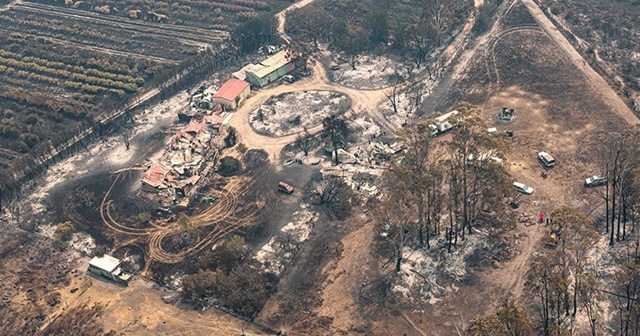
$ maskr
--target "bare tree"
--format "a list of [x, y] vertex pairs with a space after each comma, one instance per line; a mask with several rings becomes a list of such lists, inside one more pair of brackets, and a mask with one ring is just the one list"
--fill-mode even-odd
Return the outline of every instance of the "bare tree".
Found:
[[391, 104], [394, 114], [398, 114], [398, 100], [402, 83], [407, 79], [404, 71], [399, 65], [390, 77], [390, 81], [392, 84], [390, 90], [385, 90], [384, 94]]
[[332, 16], [327, 13], [322, 7], [310, 6], [307, 6], [287, 12], [286, 28], [287, 32], [295, 34], [301, 39], [307, 42], [311, 42], [315, 51], [317, 50], [319, 42], [326, 38], [331, 33], [330, 29], [335, 20]]
[[327, 141], [332, 145], [335, 164], [338, 164], [338, 157], [337, 153], [340, 142], [345, 142], [351, 132], [348, 126], [344, 117], [340, 116], [332, 115], [333, 116], [326, 117], [323, 121], [323, 129], [321, 133], [321, 137]]
[[598, 315], [598, 311], [600, 299], [600, 282], [594, 273], [584, 273], [579, 275], [581, 284], [580, 289], [578, 292], [580, 303], [584, 310], [588, 318], [592, 336], [596, 336], [596, 332]]
[[[401, 161], [394, 173], [395, 177], [399, 180], [403, 182], [406, 189], [411, 195], [417, 206], [418, 230], [418, 238], [419, 246], [422, 247], [426, 243], [426, 247], [430, 249], [429, 235], [430, 227], [427, 226], [425, 231], [425, 224], [430, 224], [425, 221], [427, 203], [431, 203], [427, 196], [437, 197], [434, 193], [427, 192], [429, 185], [429, 172], [442, 163], [434, 152], [432, 141], [429, 135], [427, 123], [419, 123], [401, 132], [401, 137], [406, 148], [406, 150], [402, 155]], [[426, 241], [424, 236], [426, 231]]]
[[557, 255], [557, 251], [536, 255], [527, 274], [527, 278], [525, 285], [528, 290], [533, 296], [535, 305], [531, 305], [539, 315], [543, 333], [545, 336], [558, 335], [562, 335], [565, 328], [564, 323], [565, 318], [564, 309], [564, 298], [568, 288], [568, 284], [563, 279], [561, 274], [562, 269], [555, 261], [561, 257]]
[[450, 25], [453, 18], [453, 11], [455, 7], [451, 0], [423, 0], [423, 9], [422, 20], [427, 23], [427, 27], [432, 31], [435, 36], [436, 47], [442, 45], [443, 39], [443, 34]]
[[124, 130], [123, 134], [123, 138], [126, 150], [129, 150], [130, 146], [130, 139], [129, 132], [128, 130]]
[[354, 26], [348, 26], [346, 33], [338, 40], [340, 48], [344, 51], [348, 58], [350, 64], [353, 70], [356, 70], [356, 66], [358, 59], [359, 55], [365, 51], [370, 48], [370, 41], [368, 37], [366, 32], [361, 28]]
[[[568, 206], [563, 206], [553, 211], [551, 215], [555, 225], [561, 226], [561, 255], [562, 275], [563, 281], [569, 281], [569, 273], [573, 274], [573, 309], [572, 316], [577, 315], [578, 303], [578, 296], [581, 289], [581, 276], [585, 270], [585, 261], [587, 253], [593, 248], [599, 237], [591, 219], [584, 214]], [[569, 306], [567, 298], [565, 300], [565, 307]]]
[[413, 201], [407, 198], [408, 194], [395, 192], [396, 189], [404, 187], [401, 185], [387, 185], [393, 189], [386, 188], [388, 198], [383, 201], [374, 200], [368, 205], [376, 222], [376, 238], [377, 251], [389, 258], [389, 262], [393, 261], [395, 264], [395, 273], [400, 272], [403, 259], [403, 254], [405, 245], [410, 237], [409, 233], [410, 219], [414, 216]]
[[[631, 183], [630, 171], [634, 169], [638, 163], [637, 147], [639, 142], [637, 133], [633, 132], [625, 132], [623, 133], [609, 133], [604, 136], [597, 151], [598, 155], [598, 162], [602, 173], [607, 180], [607, 183], [601, 195], [605, 202], [606, 230], [610, 230], [610, 245], [614, 245], [615, 240], [620, 240], [622, 236], [621, 228], [623, 197], [627, 197], [624, 190], [625, 186]], [[618, 224], [616, 231], [616, 219]]]
[[314, 136], [309, 133], [306, 127], [305, 127], [302, 133], [298, 135], [295, 142], [295, 146], [299, 149], [303, 151], [305, 156], [308, 156], [308, 153], [318, 145], [317, 141]]
[[310, 192], [310, 199], [312, 204], [318, 206], [323, 206], [339, 219], [345, 219], [350, 214], [351, 210], [352, 192], [350, 187], [340, 177], [335, 176], [329, 177], [315, 183], [314, 184]]

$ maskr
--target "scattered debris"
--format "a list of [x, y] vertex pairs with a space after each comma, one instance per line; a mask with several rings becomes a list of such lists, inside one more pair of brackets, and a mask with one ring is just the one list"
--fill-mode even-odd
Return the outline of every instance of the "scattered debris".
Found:
[[516, 114], [514, 109], [510, 109], [504, 106], [498, 116], [499, 121], [506, 122], [510, 122], [516, 119]]

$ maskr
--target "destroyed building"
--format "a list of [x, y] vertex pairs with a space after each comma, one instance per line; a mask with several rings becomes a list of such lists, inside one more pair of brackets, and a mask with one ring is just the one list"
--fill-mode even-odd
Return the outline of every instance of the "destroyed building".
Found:
[[207, 176], [213, 168], [218, 154], [217, 148], [220, 141], [220, 128], [224, 119], [219, 115], [208, 115], [203, 117], [201, 121], [194, 119], [176, 133], [165, 152], [159, 161], [151, 164], [145, 173], [142, 180], [143, 191], [153, 194], [159, 194], [165, 198], [165, 203], [178, 203], [192, 195], [201, 181]]

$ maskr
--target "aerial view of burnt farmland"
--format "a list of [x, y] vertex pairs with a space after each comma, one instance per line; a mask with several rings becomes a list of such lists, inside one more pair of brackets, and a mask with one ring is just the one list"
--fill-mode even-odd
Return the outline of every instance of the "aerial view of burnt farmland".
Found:
[[0, 335], [450, 335], [495, 336], [636, 335], [640, 333], [640, 228], [640, 141], [639, 118], [640, 5], [639, 1], [467, 0], [222, 0], [216, 1], [0, 0], [0, 295]]

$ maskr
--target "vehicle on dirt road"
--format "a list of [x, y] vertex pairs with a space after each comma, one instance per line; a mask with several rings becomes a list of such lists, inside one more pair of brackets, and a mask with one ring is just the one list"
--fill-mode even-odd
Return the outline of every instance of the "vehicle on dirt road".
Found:
[[286, 75], [282, 77], [282, 80], [287, 83], [290, 84], [294, 83], [296, 80], [296, 78], [294, 76], [290, 75]]
[[596, 175], [589, 177], [584, 180], [584, 186], [587, 187], [593, 187], [602, 186], [606, 184], [607, 183], [607, 179], [603, 177]]
[[287, 194], [291, 194], [294, 192], [294, 188], [292, 186], [285, 182], [281, 181], [282, 182], [279, 182], [277, 190], [280, 192]]
[[534, 190], [533, 188], [522, 183], [516, 182], [514, 182], [513, 185], [516, 189], [518, 191], [524, 194], [530, 195], [532, 194]]
[[556, 162], [555, 158], [547, 152], [542, 151], [538, 153], [538, 157], [545, 167], [549, 167], [549, 168], [554, 166]]

